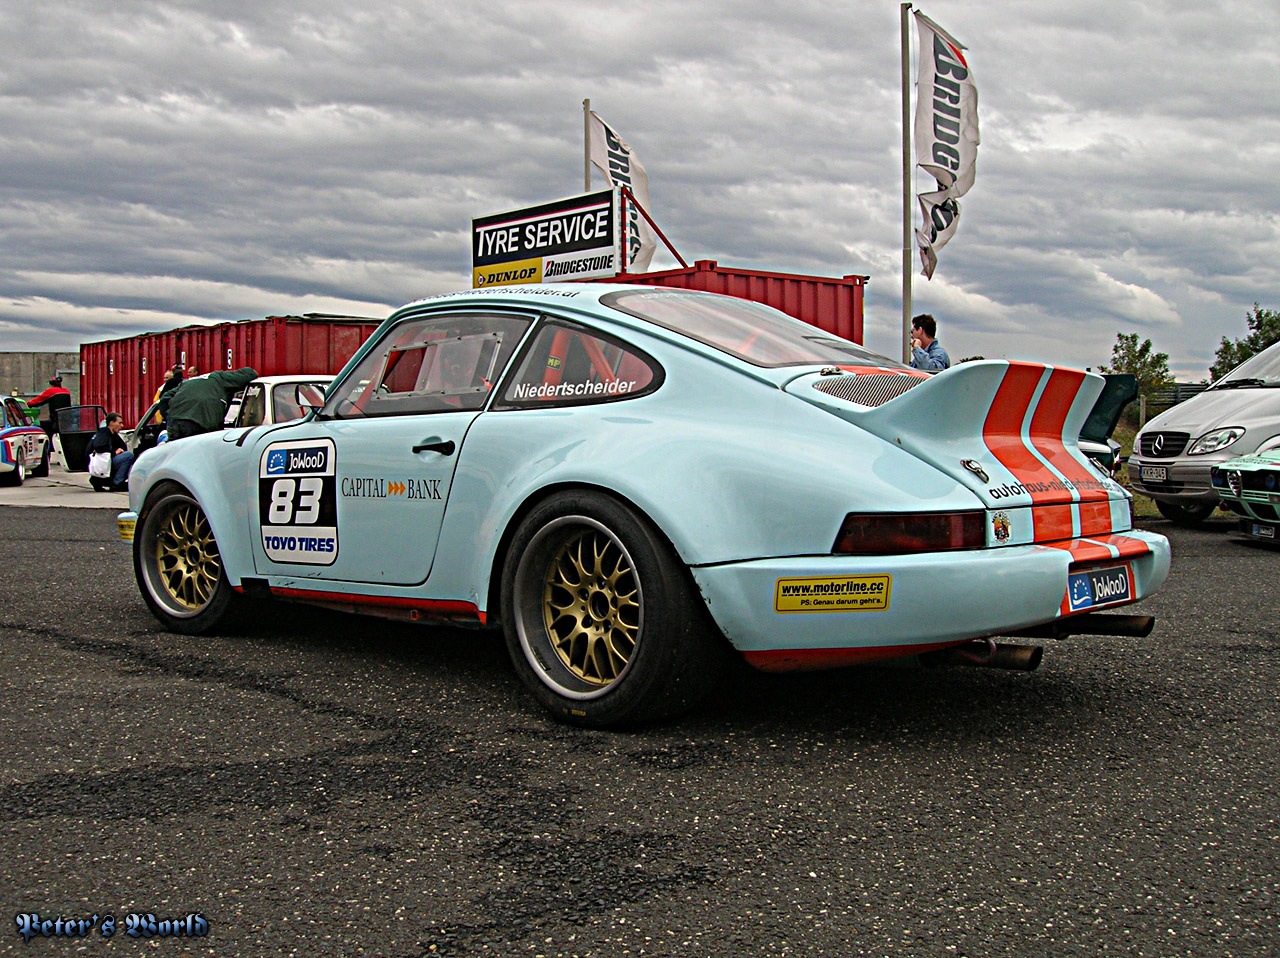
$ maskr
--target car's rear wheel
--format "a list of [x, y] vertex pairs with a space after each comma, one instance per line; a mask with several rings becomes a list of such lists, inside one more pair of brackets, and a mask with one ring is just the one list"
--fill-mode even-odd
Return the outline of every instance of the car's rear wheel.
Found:
[[26, 473], [25, 458], [24, 452], [20, 449], [15, 451], [15, 458], [13, 470], [0, 474], [0, 484], [15, 486], [21, 486], [24, 482]]
[[186, 634], [201, 634], [212, 630], [225, 620], [239, 599], [226, 577], [217, 543], [207, 517], [198, 502], [184, 489], [174, 484], [154, 490], [146, 501], [137, 520], [134, 541], [135, 576], [144, 599], [151, 611], [169, 630]]
[[1180, 527], [1191, 528], [1199, 526], [1211, 516], [1217, 507], [1215, 504], [1203, 505], [1185, 505], [1157, 500], [1156, 505], [1161, 515]]
[[695, 705], [713, 685], [722, 652], [719, 638], [686, 570], [662, 536], [643, 518], [621, 502], [593, 491], [557, 493], [534, 508], [520, 524], [505, 560], [502, 583], [502, 617], [510, 654], [519, 676], [546, 708], [563, 721], [586, 726], [606, 726], [647, 721], [674, 715]]
[[50, 466], [50, 462], [52, 446], [52, 441], [45, 443], [43, 453], [39, 465], [32, 469], [31, 476], [41, 478], [49, 476]]

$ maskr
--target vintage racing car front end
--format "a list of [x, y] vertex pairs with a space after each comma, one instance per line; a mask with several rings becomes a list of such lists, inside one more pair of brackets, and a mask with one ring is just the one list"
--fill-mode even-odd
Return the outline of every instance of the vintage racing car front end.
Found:
[[1238, 531], [1251, 538], [1272, 543], [1280, 539], [1280, 454], [1270, 453], [1261, 455], [1239, 457], [1212, 468], [1212, 483], [1224, 506], [1239, 518]]

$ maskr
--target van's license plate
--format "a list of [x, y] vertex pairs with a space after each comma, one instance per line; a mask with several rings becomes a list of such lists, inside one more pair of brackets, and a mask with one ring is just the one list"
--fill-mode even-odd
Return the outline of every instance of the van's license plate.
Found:
[[1162, 482], [1167, 481], [1167, 467], [1161, 466], [1140, 466], [1140, 478], [1144, 481], [1155, 481]]

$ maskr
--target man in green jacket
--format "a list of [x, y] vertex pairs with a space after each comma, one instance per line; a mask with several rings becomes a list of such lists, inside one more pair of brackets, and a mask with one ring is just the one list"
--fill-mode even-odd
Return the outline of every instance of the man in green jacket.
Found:
[[243, 367], [234, 371], [216, 371], [201, 377], [184, 379], [181, 384], [161, 397], [159, 412], [165, 419], [169, 441], [220, 429], [231, 398], [259, 375], [252, 367]]

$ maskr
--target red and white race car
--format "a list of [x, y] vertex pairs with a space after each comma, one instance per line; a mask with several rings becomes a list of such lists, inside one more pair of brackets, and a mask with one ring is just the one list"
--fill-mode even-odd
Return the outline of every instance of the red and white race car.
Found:
[[29, 471], [32, 476], [43, 477], [49, 474], [50, 446], [49, 437], [33, 418], [25, 404], [13, 397], [5, 397], [3, 403], [3, 423], [0, 427], [0, 485], [22, 485]]

